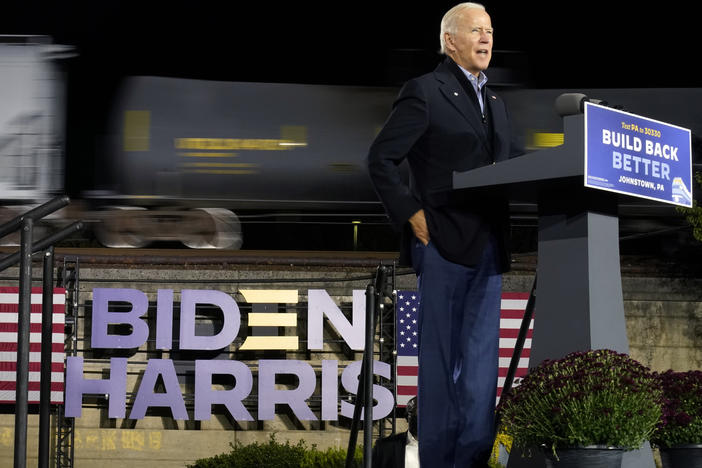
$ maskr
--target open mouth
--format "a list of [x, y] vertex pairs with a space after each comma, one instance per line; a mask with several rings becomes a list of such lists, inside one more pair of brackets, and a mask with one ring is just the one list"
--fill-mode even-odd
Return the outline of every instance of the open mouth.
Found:
[[478, 51], [477, 49], [477, 54], [480, 55], [487, 56], [489, 53], [490, 52], [486, 49], [479, 49]]

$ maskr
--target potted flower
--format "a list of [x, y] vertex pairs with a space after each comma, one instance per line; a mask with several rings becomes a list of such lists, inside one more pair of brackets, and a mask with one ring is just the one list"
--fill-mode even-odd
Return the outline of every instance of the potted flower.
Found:
[[502, 430], [512, 437], [513, 444], [527, 453], [535, 449], [544, 449], [548, 466], [578, 467], [585, 466], [591, 468], [598, 467], [621, 466], [622, 451], [640, 448], [650, 437], [660, 420], [662, 391], [654, 374], [647, 368], [628, 356], [610, 350], [603, 349], [572, 353], [559, 360], [546, 360], [533, 369], [506, 395], [501, 399], [499, 407]]
[[657, 376], [663, 391], [663, 417], [651, 440], [659, 448], [664, 468], [668, 467], [675, 468], [679, 467], [692, 468], [702, 467], [702, 371], [677, 372], [669, 370]]

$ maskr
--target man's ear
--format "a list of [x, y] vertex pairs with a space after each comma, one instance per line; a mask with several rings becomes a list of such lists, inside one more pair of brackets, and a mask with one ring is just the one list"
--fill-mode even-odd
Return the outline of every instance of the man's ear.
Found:
[[444, 41], [447, 48], [449, 50], [452, 52], [456, 50], [453, 41], [451, 34], [448, 32], [444, 32]]

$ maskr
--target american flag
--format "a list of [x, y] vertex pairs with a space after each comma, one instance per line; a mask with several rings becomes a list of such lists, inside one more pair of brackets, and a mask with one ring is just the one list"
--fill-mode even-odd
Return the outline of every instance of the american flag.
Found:
[[[19, 292], [17, 287], [0, 287], [0, 404], [14, 404], [16, 395], [17, 345]], [[56, 287], [53, 291], [53, 314], [51, 368], [51, 404], [59, 404], [63, 402], [65, 353], [64, 346], [65, 302], [65, 289]], [[39, 403], [40, 385], [42, 288], [32, 288], [30, 318], [30, 344], [28, 398], [30, 404]]]
[[[499, 401], [508, 371], [529, 297], [529, 293], [515, 293], [503, 292], [501, 300], [499, 349], [499, 360], [497, 390], [497, 403]], [[534, 320], [533, 315], [523, 347], [519, 362], [515, 374], [515, 378], [523, 377], [527, 374], [532, 340]]]
[[397, 319], [396, 330], [397, 368], [396, 390], [397, 406], [404, 407], [411, 398], [417, 394], [418, 358], [418, 331], [417, 322], [419, 298], [415, 291], [398, 291], [396, 307], [396, 315]]
[[[416, 291], [398, 291], [396, 307], [397, 322], [396, 326], [397, 370], [396, 386], [397, 406], [404, 407], [411, 398], [417, 394], [418, 356], [417, 337], [418, 339], [417, 318], [419, 299]], [[505, 381], [521, 324], [529, 297], [529, 293], [521, 293], [503, 292], [501, 300], [500, 333], [499, 344], [499, 363], [497, 387], [497, 402]], [[533, 329], [533, 317], [515, 375], [515, 377], [522, 377], [527, 375]]]

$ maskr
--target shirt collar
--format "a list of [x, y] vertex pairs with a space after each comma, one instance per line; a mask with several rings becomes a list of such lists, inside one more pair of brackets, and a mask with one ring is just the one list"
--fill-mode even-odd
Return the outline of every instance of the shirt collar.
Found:
[[459, 68], [466, 76], [475, 88], [477, 83], [477, 89], [481, 89], [487, 83], [488, 79], [486, 75], [480, 70], [479, 74], [477, 78], [471, 73], [461, 66], [457, 64]]

